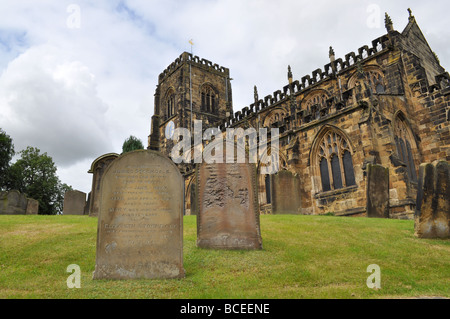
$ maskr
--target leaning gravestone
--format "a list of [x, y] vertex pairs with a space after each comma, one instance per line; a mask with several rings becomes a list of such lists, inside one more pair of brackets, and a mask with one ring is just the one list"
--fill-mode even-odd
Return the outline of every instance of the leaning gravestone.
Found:
[[204, 163], [199, 165], [196, 174], [196, 181], [198, 201], [197, 232], [197, 246], [201, 248], [226, 249], [262, 249], [262, 239], [261, 239], [256, 188], [256, 170], [255, 165], [251, 164], [223, 163], [209, 164]]
[[420, 238], [450, 238], [450, 165], [446, 162], [436, 162], [432, 164], [423, 164], [420, 166], [418, 191], [415, 216], [415, 235]]
[[379, 165], [375, 165], [369, 164], [367, 167], [367, 205], [366, 209], [367, 213], [367, 217], [372, 218], [389, 218], [389, 169]]
[[271, 192], [272, 214], [299, 214], [301, 207], [301, 196], [300, 192], [301, 188], [299, 175], [295, 175], [287, 170], [281, 170], [277, 174], [271, 175]]
[[102, 180], [99, 212], [96, 257], [94, 279], [163, 279], [184, 277], [183, 260], [183, 232], [184, 184], [182, 175], [172, 161], [158, 152], [147, 150], [142, 150], [123, 154], [112, 163], [105, 172]]

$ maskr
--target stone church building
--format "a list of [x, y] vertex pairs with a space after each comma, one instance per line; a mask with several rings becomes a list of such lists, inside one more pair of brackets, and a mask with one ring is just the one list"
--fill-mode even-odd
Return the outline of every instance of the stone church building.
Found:
[[[342, 58], [337, 58], [330, 47], [330, 63], [297, 80], [294, 79], [289, 67], [286, 86], [261, 99], [255, 86], [254, 100], [240, 111], [233, 112], [230, 70], [185, 52], [160, 74], [155, 94], [154, 114], [148, 148], [159, 150], [169, 156], [175, 142], [165, 136], [169, 126], [193, 129], [194, 120], [201, 120], [204, 128], [215, 127], [224, 132], [228, 128], [279, 128], [279, 173], [274, 175], [259, 174], [258, 181], [260, 213], [278, 213], [281, 198], [294, 204], [287, 213], [320, 215], [331, 213], [337, 216], [367, 216], [368, 198], [368, 166], [381, 165], [388, 174], [387, 202], [389, 218], [413, 218], [416, 203], [419, 165], [439, 160], [450, 161], [450, 77], [428, 44], [410, 10], [409, 23], [402, 32], [396, 31], [389, 16], [385, 18], [386, 34]], [[185, 179], [186, 214], [195, 214], [195, 164], [183, 163], [178, 165]], [[263, 163], [256, 165], [259, 173]]]

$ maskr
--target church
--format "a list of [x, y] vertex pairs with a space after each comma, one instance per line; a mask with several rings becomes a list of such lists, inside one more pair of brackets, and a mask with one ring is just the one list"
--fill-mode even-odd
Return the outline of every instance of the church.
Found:
[[[396, 31], [389, 15], [385, 17], [386, 34], [342, 58], [337, 58], [331, 46], [329, 51], [330, 62], [298, 80], [294, 79], [288, 67], [286, 86], [261, 99], [255, 86], [253, 101], [239, 111], [233, 112], [231, 79], [229, 69], [185, 52], [160, 74], [155, 94], [154, 111], [147, 149], [158, 150], [169, 157], [175, 142], [166, 135], [170, 128], [186, 128], [192, 131], [195, 121], [202, 121], [203, 129], [216, 128], [222, 132], [229, 128], [255, 129], [266, 128], [277, 128], [279, 132], [278, 155], [278, 174], [263, 174], [262, 166], [268, 161], [257, 162], [259, 211], [262, 215], [283, 213], [309, 215], [368, 216], [369, 179], [368, 168], [374, 165], [383, 167], [386, 174], [387, 217], [397, 219], [413, 219], [416, 206], [419, 165], [440, 160], [450, 162], [450, 77], [429, 45], [410, 10], [409, 21], [403, 32]], [[185, 179], [185, 214], [196, 214], [195, 163], [180, 163], [178, 166]], [[282, 196], [289, 201], [289, 208], [280, 209]], [[271, 157], [273, 152], [268, 148], [262, 157]]]

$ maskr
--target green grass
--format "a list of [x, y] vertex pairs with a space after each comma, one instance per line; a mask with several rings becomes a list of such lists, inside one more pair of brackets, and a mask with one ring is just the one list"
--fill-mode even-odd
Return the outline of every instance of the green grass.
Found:
[[[147, 280], [125, 281], [91, 280], [95, 262], [97, 219], [84, 216], [0, 216], [0, 298], [171, 298], [175, 299], [238, 298], [281, 298], [288, 299], [311, 298], [404, 298], [430, 296], [450, 297], [450, 240], [426, 240], [414, 238], [414, 221], [408, 221], [322, 216], [261, 216], [261, 229], [263, 240], [263, 251], [221, 251], [200, 249], [196, 247], [196, 216], [185, 216], [184, 221], [184, 266], [187, 277], [177, 280]], [[65, 270], [69, 264], [78, 264], [81, 269], [81, 289], [68, 289], [66, 282], [69, 275]], [[366, 282], [369, 275], [366, 270], [372, 263], [381, 267], [381, 290], [367, 289]]]

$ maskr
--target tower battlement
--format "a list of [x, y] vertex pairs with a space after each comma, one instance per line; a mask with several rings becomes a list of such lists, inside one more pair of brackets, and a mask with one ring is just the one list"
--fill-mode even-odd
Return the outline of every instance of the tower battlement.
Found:
[[165, 69], [159, 76], [159, 83], [160, 83], [185, 63], [190, 63], [193, 65], [206, 69], [211, 72], [214, 72], [222, 74], [227, 77], [229, 76], [229, 69], [218, 65], [208, 60], [199, 57], [188, 52], [183, 52], [180, 56]]
[[[388, 35], [384, 35], [372, 41], [371, 46], [365, 45], [358, 49], [357, 53], [353, 52], [346, 54], [344, 59], [340, 58], [336, 59], [325, 65], [323, 70], [319, 68], [315, 70], [309, 75], [303, 76], [300, 80], [296, 80], [292, 82], [293, 95], [298, 95], [317, 86], [321, 83], [334, 78], [357, 67], [358, 63], [362, 63], [378, 54], [382, 53], [389, 49], [389, 45], [391, 41]], [[289, 100], [291, 86], [288, 84], [280, 90], [275, 91], [272, 95], [268, 95], [243, 108], [242, 110], [235, 112], [228, 117], [220, 127], [223, 128], [229, 127], [236, 123], [240, 122], [253, 115], [283, 101]]]

